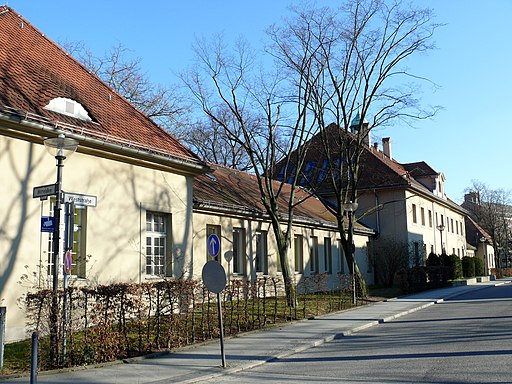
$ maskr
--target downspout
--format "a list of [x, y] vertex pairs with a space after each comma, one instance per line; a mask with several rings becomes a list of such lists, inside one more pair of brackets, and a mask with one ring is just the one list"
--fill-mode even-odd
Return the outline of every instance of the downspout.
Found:
[[[434, 237], [434, 248], [436, 255], [437, 253], [437, 246], [436, 235], [437, 223], [437, 219], [435, 222], [436, 215], [434, 209], [434, 201], [431, 202], [432, 206], [432, 218], [433, 226], [432, 226]], [[441, 243], [441, 247], [442, 249], [442, 245]], [[442, 253], [442, 250], [441, 251]]]
[[[380, 209], [377, 209], [376, 212], [376, 230], [379, 237], [380, 235]], [[374, 188], [375, 202], [375, 206], [378, 207], [379, 207], [379, 200], [378, 195], [375, 189]]]
[[139, 284], [141, 284], [142, 278], [142, 204], [143, 203], [139, 202]]

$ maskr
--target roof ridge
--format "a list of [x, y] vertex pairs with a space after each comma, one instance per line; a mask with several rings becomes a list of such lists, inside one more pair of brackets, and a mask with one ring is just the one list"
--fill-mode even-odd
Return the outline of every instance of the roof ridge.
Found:
[[[410, 181], [402, 175], [399, 173], [391, 166], [385, 161], [383, 160], [382, 156], [386, 157], [390, 161], [399, 166], [403, 168], [403, 165], [394, 159], [386, 156], [383, 151], [382, 151], [377, 148], [363, 144], [365, 148], [365, 150], [373, 155], [379, 162], [383, 164], [402, 179], [405, 180], [410, 186]], [[404, 172], [405, 170], [407, 175], [408, 173], [404, 168]], [[377, 153], [373, 152], [377, 150]]]

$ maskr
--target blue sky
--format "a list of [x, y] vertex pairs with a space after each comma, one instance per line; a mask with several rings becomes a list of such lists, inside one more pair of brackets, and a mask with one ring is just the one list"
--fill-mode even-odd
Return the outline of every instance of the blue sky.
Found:
[[[509, 169], [512, 135], [507, 115], [511, 104], [512, 77], [510, 72], [512, 27], [512, 0], [414, 0], [417, 4], [433, 8], [437, 16], [435, 21], [448, 24], [439, 30], [435, 37], [437, 50], [416, 58], [409, 64], [412, 71], [433, 81], [439, 88], [424, 85], [423, 104], [440, 105], [444, 108], [434, 119], [414, 123], [414, 129], [402, 123], [374, 132], [374, 137], [391, 137], [393, 156], [400, 162], [427, 161], [436, 171], [445, 173], [447, 195], [458, 203], [462, 201], [464, 190], [474, 179], [483, 182], [493, 189], [512, 190], [512, 179]], [[190, 65], [193, 54], [191, 47], [195, 37], [211, 36], [221, 32], [227, 37], [244, 36], [257, 47], [265, 38], [265, 28], [286, 15], [289, 1], [271, 0], [246, 1], [242, 0], [136, 1], [93, 0], [74, 2], [67, 0], [37, 1], [19, 0], [5, 2], [51, 39], [57, 42], [83, 41], [97, 56], [119, 43], [133, 51], [134, 56], [142, 58], [142, 66], [154, 82], [170, 85], [178, 81], [175, 75]], [[319, 0], [317, 4], [336, 5], [340, 2], [328, 0]]]

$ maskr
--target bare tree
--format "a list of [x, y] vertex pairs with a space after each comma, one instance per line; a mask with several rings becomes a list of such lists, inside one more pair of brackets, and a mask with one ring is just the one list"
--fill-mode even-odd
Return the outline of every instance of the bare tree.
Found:
[[[253, 168], [250, 159], [243, 147], [239, 143], [239, 137], [243, 136], [242, 132], [238, 130], [238, 123], [229, 124], [233, 127], [233, 135], [238, 139], [234, 139], [226, 134], [225, 129], [213, 119], [207, 117], [198, 121], [191, 126], [187, 134], [186, 143], [203, 159], [209, 162], [244, 171], [249, 171]], [[223, 115], [222, 120], [228, 122], [232, 117], [231, 111], [219, 109], [218, 114]]]
[[375, 254], [375, 268], [378, 282], [385, 285], [386, 287], [390, 287], [393, 285], [396, 273], [402, 269], [406, 269], [409, 268], [411, 255], [410, 248], [410, 244], [392, 239], [386, 239], [382, 244], [382, 245]]
[[461, 205], [470, 212], [477, 223], [491, 236], [495, 253], [495, 263], [498, 268], [502, 267], [501, 260], [504, 256], [508, 259], [512, 242], [512, 235], [511, 231], [512, 221], [512, 207], [511, 192], [501, 189], [492, 189], [484, 183], [479, 181], [473, 180], [471, 186], [466, 189], [466, 192], [472, 194], [475, 199], [463, 201], [465, 202]]
[[[388, 125], [397, 120], [425, 119], [432, 116], [439, 107], [421, 108], [419, 101], [417, 80], [426, 80], [408, 71], [407, 64], [409, 57], [434, 49], [432, 37], [439, 24], [433, 23], [433, 12], [429, 9], [416, 9], [399, 1], [371, 0], [356, 0], [345, 2], [339, 9], [308, 7], [293, 9], [293, 17], [271, 28], [269, 32], [274, 44], [271, 51], [298, 81], [309, 82], [314, 78], [314, 83], [309, 83], [313, 94], [308, 106], [316, 119], [320, 131], [322, 151], [327, 162], [323, 178], [309, 184], [325, 204], [336, 216], [348, 266], [355, 265], [360, 287], [365, 285], [352, 258], [346, 235], [346, 223], [344, 217], [344, 207], [346, 203], [356, 201], [358, 184], [363, 167], [361, 157], [368, 145], [368, 136], [371, 129]], [[312, 67], [315, 73], [304, 73], [298, 63], [303, 52], [309, 52], [314, 60]], [[302, 177], [306, 178], [311, 175], [304, 168]], [[371, 116], [371, 123], [365, 120]]]
[[[197, 41], [195, 49], [198, 62], [194, 68], [181, 77], [198, 102], [206, 117], [206, 125], [214, 123], [217, 127], [221, 127], [228, 138], [243, 150], [257, 179], [262, 204], [270, 220], [277, 244], [278, 254], [282, 270], [288, 305], [295, 305], [295, 288], [294, 275], [287, 256], [292, 232], [294, 206], [300, 203], [295, 192], [297, 176], [302, 164], [303, 153], [307, 148], [306, 142], [315, 126], [315, 117], [306, 113], [311, 93], [310, 84], [313, 82], [304, 75], [304, 80], [298, 83], [289, 84], [280, 72], [262, 74], [258, 67], [254, 53], [245, 41], [239, 40], [232, 52], [227, 49], [220, 36], [211, 41]], [[282, 170], [283, 180], [292, 180], [291, 185], [275, 180], [275, 165], [282, 157], [297, 149], [293, 167], [286, 163]], [[308, 54], [304, 54], [302, 62], [305, 74], [312, 62]], [[292, 103], [294, 110], [291, 118], [287, 118], [283, 112]], [[287, 209], [283, 211], [283, 201]]]
[[142, 112], [180, 139], [188, 129], [188, 120], [190, 109], [186, 99], [181, 95], [178, 87], [174, 86], [166, 87], [160, 84], [153, 83], [142, 68], [142, 59], [138, 57], [131, 57], [129, 49], [120, 44], [114, 46], [102, 56], [97, 56], [82, 42], [63, 43], [64, 48], [73, 55], [94, 74], [100, 78], [111, 88], [125, 98]]

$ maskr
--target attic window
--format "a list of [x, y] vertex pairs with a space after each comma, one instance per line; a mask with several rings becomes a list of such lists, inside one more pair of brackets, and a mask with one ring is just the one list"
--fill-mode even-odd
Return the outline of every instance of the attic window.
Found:
[[74, 100], [67, 98], [58, 97], [51, 100], [44, 108], [51, 111], [59, 113], [76, 118], [81, 120], [89, 122], [93, 120], [89, 117], [88, 113], [82, 105]]

